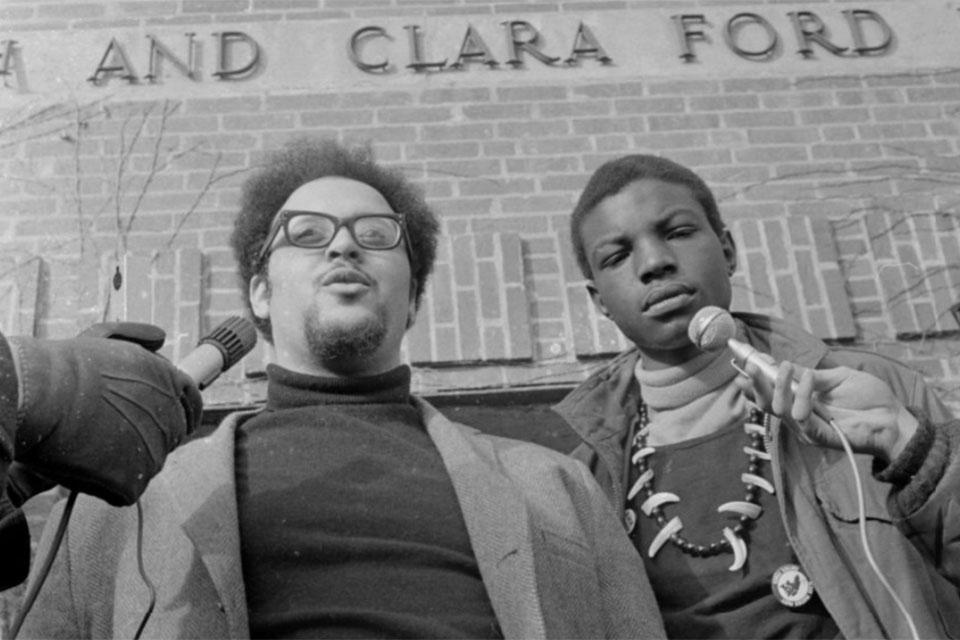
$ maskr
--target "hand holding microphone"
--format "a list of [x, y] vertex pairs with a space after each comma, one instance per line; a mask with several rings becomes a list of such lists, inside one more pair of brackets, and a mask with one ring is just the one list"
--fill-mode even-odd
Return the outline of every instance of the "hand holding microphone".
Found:
[[[114, 506], [133, 504], [163, 465], [167, 454], [199, 426], [203, 403], [199, 391], [248, 352], [256, 342], [254, 326], [241, 318], [232, 318], [213, 331], [178, 367], [152, 352], [163, 344], [165, 333], [155, 326], [136, 323], [106, 323], [94, 326], [76, 338], [67, 340], [41, 340], [12, 337], [6, 342], [9, 366], [0, 367], [0, 382], [14, 393], [4, 393], [3, 410], [10, 412], [11, 396], [16, 410], [11, 492], [15, 496], [19, 478], [35, 479], [39, 475], [68, 488], [100, 497]], [[10, 420], [3, 421], [9, 436]]]
[[736, 325], [731, 315], [721, 308], [709, 306], [701, 309], [689, 323], [688, 336], [695, 346], [706, 351], [728, 347], [750, 379], [737, 382], [762, 405], [783, 419], [806, 442], [814, 442], [837, 449], [843, 449], [842, 435], [855, 452], [869, 454], [886, 461], [892, 460], [901, 452], [915, 432], [918, 425], [917, 419], [900, 403], [886, 383], [870, 374], [845, 367], [816, 370], [802, 368], [790, 362], [776, 364], [773, 358], [750, 345], [736, 340]]

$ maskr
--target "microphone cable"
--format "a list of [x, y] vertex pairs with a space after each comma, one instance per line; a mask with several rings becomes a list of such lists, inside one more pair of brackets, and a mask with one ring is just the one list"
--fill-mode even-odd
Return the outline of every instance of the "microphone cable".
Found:
[[137, 557], [138, 571], [142, 580], [146, 586], [149, 592], [149, 603], [146, 611], [143, 616], [136, 632], [134, 636], [134, 640], [139, 640], [147, 623], [154, 609], [156, 601], [156, 590], [154, 585], [147, 575], [143, 563], [143, 512], [139, 499], [136, 504], [138, 520], [137, 533]]
[[866, 513], [863, 488], [854, 453], [846, 437], [835, 420], [832, 418], [827, 422], [837, 435], [850, 462], [854, 478], [856, 491], [859, 514], [858, 526], [861, 540], [861, 544], [869, 565], [893, 600], [908, 624], [913, 640], [921, 640], [912, 616], [898, 595], [881, 570], [872, 553], [868, 540], [866, 528]]
[[[55, 533], [49, 552], [44, 559], [42, 566], [38, 569], [37, 578], [31, 586], [24, 598], [23, 603], [11, 629], [11, 639], [16, 640], [25, 619], [35, 602], [43, 585], [47, 579], [66, 533], [68, 524], [78, 495], [78, 491], [71, 491], [69, 495]], [[134, 636], [134, 640], [139, 640], [147, 622], [152, 614], [156, 601], [156, 588], [146, 573], [143, 563], [143, 512], [139, 499], [136, 503], [138, 520], [137, 527], [137, 556], [138, 570], [141, 578], [149, 591], [149, 604]]]

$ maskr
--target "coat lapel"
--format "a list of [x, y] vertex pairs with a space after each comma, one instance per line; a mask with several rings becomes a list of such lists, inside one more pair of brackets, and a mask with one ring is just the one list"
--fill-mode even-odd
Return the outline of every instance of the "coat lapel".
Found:
[[539, 596], [527, 506], [523, 498], [499, 467], [492, 446], [483, 439], [469, 436], [474, 430], [452, 423], [426, 402], [415, 398], [428, 432], [442, 457], [458, 498], [481, 574], [503, 633], [505, 637], [543, 638], [546, 628]]
[[195, 552], [208, 571], [226, 615], [231, 637], [245, 637], [249, 634], [245, 592], [242, 575], [236, 490], [234, 472], [234, 443], [236, 427], [244, 416], [253, 414], [231, 414], [211, 435], [184, 449], [184, 455], [177, 458], [175, 467], [165, 474], [184, 531], [195, 547]]

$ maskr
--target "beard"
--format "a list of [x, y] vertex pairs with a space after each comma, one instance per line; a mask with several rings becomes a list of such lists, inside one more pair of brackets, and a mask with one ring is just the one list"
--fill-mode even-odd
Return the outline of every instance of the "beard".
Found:
[[321, 363], [334, 363], [340, 361], [349, 361], [370, 356], [382, 345], [387, 333], [387, 309], [381, 305], [376, 308], [375, 315], [359, 322], [343, 323], [323, 319], [320, 310], [315, 308], [306, 314], [305, 323], [307, 345], [315, 358]]

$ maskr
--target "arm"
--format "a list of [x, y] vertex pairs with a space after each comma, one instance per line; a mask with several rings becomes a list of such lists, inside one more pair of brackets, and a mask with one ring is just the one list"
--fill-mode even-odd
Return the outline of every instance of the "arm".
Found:
[[[883, 380], [867, 373], [844, 367], [816, 371], [801, 369], [790, 363], [781, 363], [773, 390], [764, 381], [740, 382], [748, 391], [771, 399], [767, 406], [808, 442], [831, 448], [842, 448], [839, 437], [814, 411], [814, 398], [846, 437], [853, 451], [874, 456], [874, 479], [890, 485], [889, 510], [903, 532], [930, 560], [935, 569], [955, 584], [960, 585], [960, 457], [960, 421], [950, 418], [934, 423], [927, 416], [927, 410], [942, 416], [945, 412], [939, 402], [925, 401], [922, 406], [907, 408], [899, 395]], [[924, 398], [931, 394], [915, 389], [910, 399]], [[795, 378], [799, 379], [795, 386], [790, 383]]]

